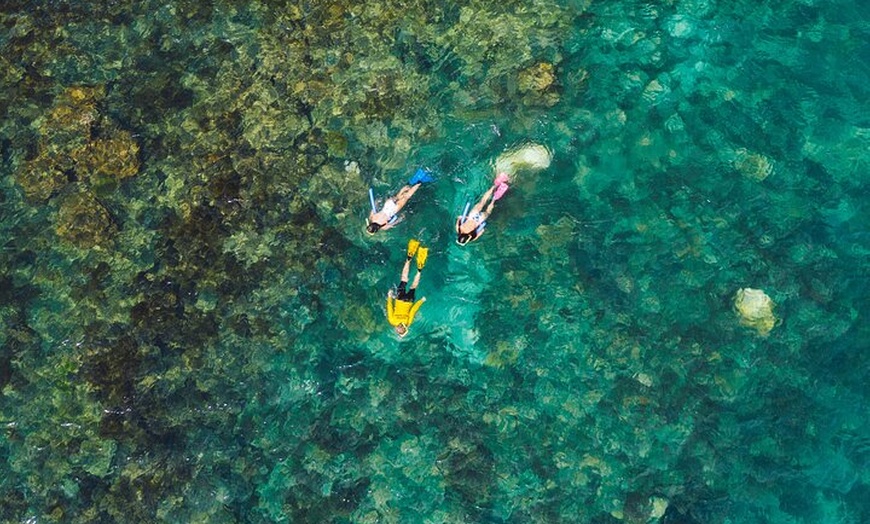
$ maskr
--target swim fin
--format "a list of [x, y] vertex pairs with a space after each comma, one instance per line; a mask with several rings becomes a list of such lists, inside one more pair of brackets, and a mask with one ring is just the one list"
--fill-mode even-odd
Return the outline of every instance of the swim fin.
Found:
[[423, 168], [418, 168], [413, 176], [409, 179], [408, 184], [413, 186], [419, 183], [424, 183], [433, 182], [434, 178], [430, 170]]
[[409, 240], [407, 250], [407, 256], [409, 259], [417, 253], [420, 242], [413, 238]]
[[507, 191], [509, 188], [508, 184], [502, 182], [496, 189], [492, 197], [492, 200], [495, 201], [499, 200]]
[[494, 185], [498, 186], [502, 184], [506, 184], [509, 182], [509, 178], [507, 174], [508, 173], [502, 172], [498, 174], [494, 180]]
[[421, 247], [417, 251], [416, 256], [417, 264], [417, 268], [420, 272], [424, 267], [427, 259], [428, 253], [428, 247]]

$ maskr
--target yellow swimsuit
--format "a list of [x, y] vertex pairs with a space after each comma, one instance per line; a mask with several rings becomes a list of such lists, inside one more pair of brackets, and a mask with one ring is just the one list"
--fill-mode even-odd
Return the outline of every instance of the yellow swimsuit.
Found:
[[423, 301], [419, 300], [413, 303], [408, 301], [400, 300], [389, 297], [387, 299], [387, 317], [390, 324], [396, 326], [403, 323], [406, 327], [410, 326]]

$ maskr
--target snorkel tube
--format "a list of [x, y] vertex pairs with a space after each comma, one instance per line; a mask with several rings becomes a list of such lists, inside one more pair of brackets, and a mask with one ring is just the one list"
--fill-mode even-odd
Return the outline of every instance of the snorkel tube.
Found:
[[369, 190], [369, 194], [372, 211], [372, 213], [377, 213], [374, 194], [372, 189], [370, 186]]
[[460, 219], [460, 224], [464, 223], [466, 219], [470, 206], [470, 201], [467, 201], [461, 216]]
[[[369, 190], [369, 194], [372, 212], [372, 214], [376, 214], [377, 212], [374, 194], [372, 189], [370, 186]], [[377, 230], [372, 231], [370, 228], [373, 227], [371, 222], [370, 222], [368, 217], [365, 220], [366, 227], [365, 225], [365, 231], [367, 235], [372, 236]]]

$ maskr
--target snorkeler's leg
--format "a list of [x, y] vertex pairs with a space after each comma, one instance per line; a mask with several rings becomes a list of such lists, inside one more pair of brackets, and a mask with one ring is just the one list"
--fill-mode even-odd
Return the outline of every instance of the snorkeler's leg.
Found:
[[404, 186], [399, 192], [394, 199], [396, 203], [398, 208], [401, 209], [413, 195], [421, 185], [419, 183], [412, 186]]
[[495, 186], [491, 186], [484, 194], [475, 206], [471, 209], [470, 214], [480, 213], [484, 206], [490, 199], [495, 188]]
[[412, 258], [408, 257], [405, 262], [403, 268], [401, 276], [401, 281], [403, 282], [407, 282], [409, 278], [410, 265], [411, 263]]
[[417, 288], [419, 284], [421, 276], [421, 270], [418, 270], [412, 283], [409, 290], [413, 290]]
[[394, 198], [395, 201], [397, 202], [404, 198], [409, 190], [410, 190], [410, 186], [406, 185], [405, 185], [398, 191]]

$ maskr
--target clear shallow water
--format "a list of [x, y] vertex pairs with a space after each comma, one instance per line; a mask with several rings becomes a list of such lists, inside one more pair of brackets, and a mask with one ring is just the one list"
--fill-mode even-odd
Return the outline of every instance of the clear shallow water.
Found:
[[[542, 3], [538, 5], [370, 4], [208, 6], [182, 3], [103, 7], [8, 5], [2, 14], [3, 84], [0, 318], [2, 509], [4, 521], [579, 522], [741, 522], [863, 522], [868, 520], [867, 321], [868, 11], [858, 3], [673, 2], [668, 4]], [[483, 240], [464, 250], [454, 245], [449, 228], [467, 198], [480, 194], [500, 153], [532, 140], [553, 151], [550, 169], [522, 176], [499, 205]], [[383, 317], [383, 297], [400, 273], [405, 243], [412, 234], [432, 246], [420, 291], [429, 298], [409, 338], [396, 341]], [[381, 195], [393, 191], [420, 164], [435, 168], [440, 180], [420, 190], [394, 234], [373, 240], [362, 234], [369, 184]], [[766, 337], [739, 323], [732, 299], [742, 287], [763, 289], [775, 303], [776, 325]], [[359, 162], [360, 175], [344, 170], [348, 161]]]

